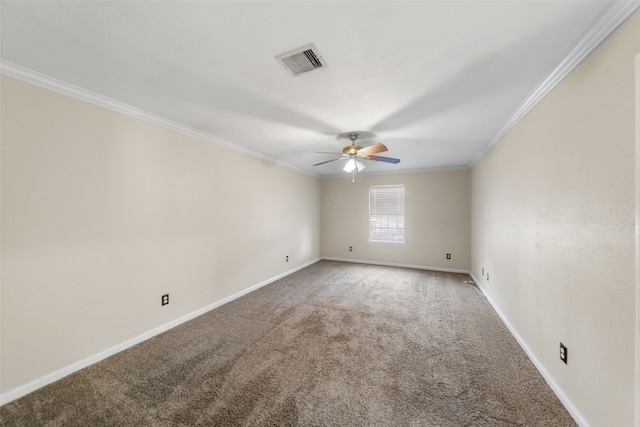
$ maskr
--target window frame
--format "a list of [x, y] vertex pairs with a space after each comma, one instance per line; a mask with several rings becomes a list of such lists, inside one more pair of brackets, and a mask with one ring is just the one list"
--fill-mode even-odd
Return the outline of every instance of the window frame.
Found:
[[[369, 187], [369, 210], [368, 241], [372, 243], [405, 243], [406, 239], [406, 188], [404, 184], [391, 184], [387, 185], [373, 185]], [[386, 196], [390, 199], [382, 202], [384, 203], [378, 203], [371, 198], [378, 199]], [[396, 194], [379, 194], [390, 190], [396, 190]], [[397, 198], [397, 204], [393, 204], [393, 197]], [[387, 213], [383, 212], [387, 209]], [[380, 193], [376, 194], [378, 190]]]

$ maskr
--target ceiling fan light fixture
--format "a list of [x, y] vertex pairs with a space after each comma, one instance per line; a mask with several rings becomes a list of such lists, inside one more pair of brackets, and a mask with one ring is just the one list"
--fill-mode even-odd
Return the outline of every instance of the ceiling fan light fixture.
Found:
[[353, 156], [350, 156], [349, 159], [345, 165], [343, 169], [346, 172], [351, 172], [355, 169], [357, 168], [357, 163]]
[[355, 161], [357, 169], [359, 172], [363, 170], [366, 166], [358, 157]]

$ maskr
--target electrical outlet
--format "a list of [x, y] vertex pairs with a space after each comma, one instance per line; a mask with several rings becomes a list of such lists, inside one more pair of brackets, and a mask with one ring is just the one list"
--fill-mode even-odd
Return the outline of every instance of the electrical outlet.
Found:
[[353, 248], [352, 250], [352, 246], [349, 246], [349, 252], [352, 252]]
[[489, 281], [489, 274], [487, 271], [486, 276], [486, 280]]
[[561, 342], [560, 343], [560, 360], [566, 364], [568, 363], [568, 350], [566, 346]]
[[286, 258], [286, 262], [289, 262], [289, 257], [287, 254]]
[[161, 300], [161, 305], [163, 306], [169, 304], [169, 294], [164, 294], [166, 295], [162, 295]]
[[451, 258], [451, 254], [447, 253], [446, 255], [446, 259], [450, 260]]

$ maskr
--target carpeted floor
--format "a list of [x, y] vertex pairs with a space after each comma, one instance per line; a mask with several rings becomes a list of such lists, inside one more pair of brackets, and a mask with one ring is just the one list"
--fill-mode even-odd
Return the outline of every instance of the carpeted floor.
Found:
[[573, 420], [476, 287], [462, 283], [471, 279], [467, 275], [324, 261], [300, 271], [0, 408], [1, 425], [22, 426], [60, 425], [69, 426], [431, 426], [574, 426]]

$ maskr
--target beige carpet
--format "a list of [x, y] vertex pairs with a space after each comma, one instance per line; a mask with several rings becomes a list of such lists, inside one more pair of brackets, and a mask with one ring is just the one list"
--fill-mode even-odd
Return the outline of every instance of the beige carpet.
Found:
[[476, 287], [462, 283], [471, 279], [467, 275], [322, 261], [70, 376], [0, 408], [1, 425], [22, 426], [189, 426], [193, 425], [240, 426], [573, 426], [574, 422]]

